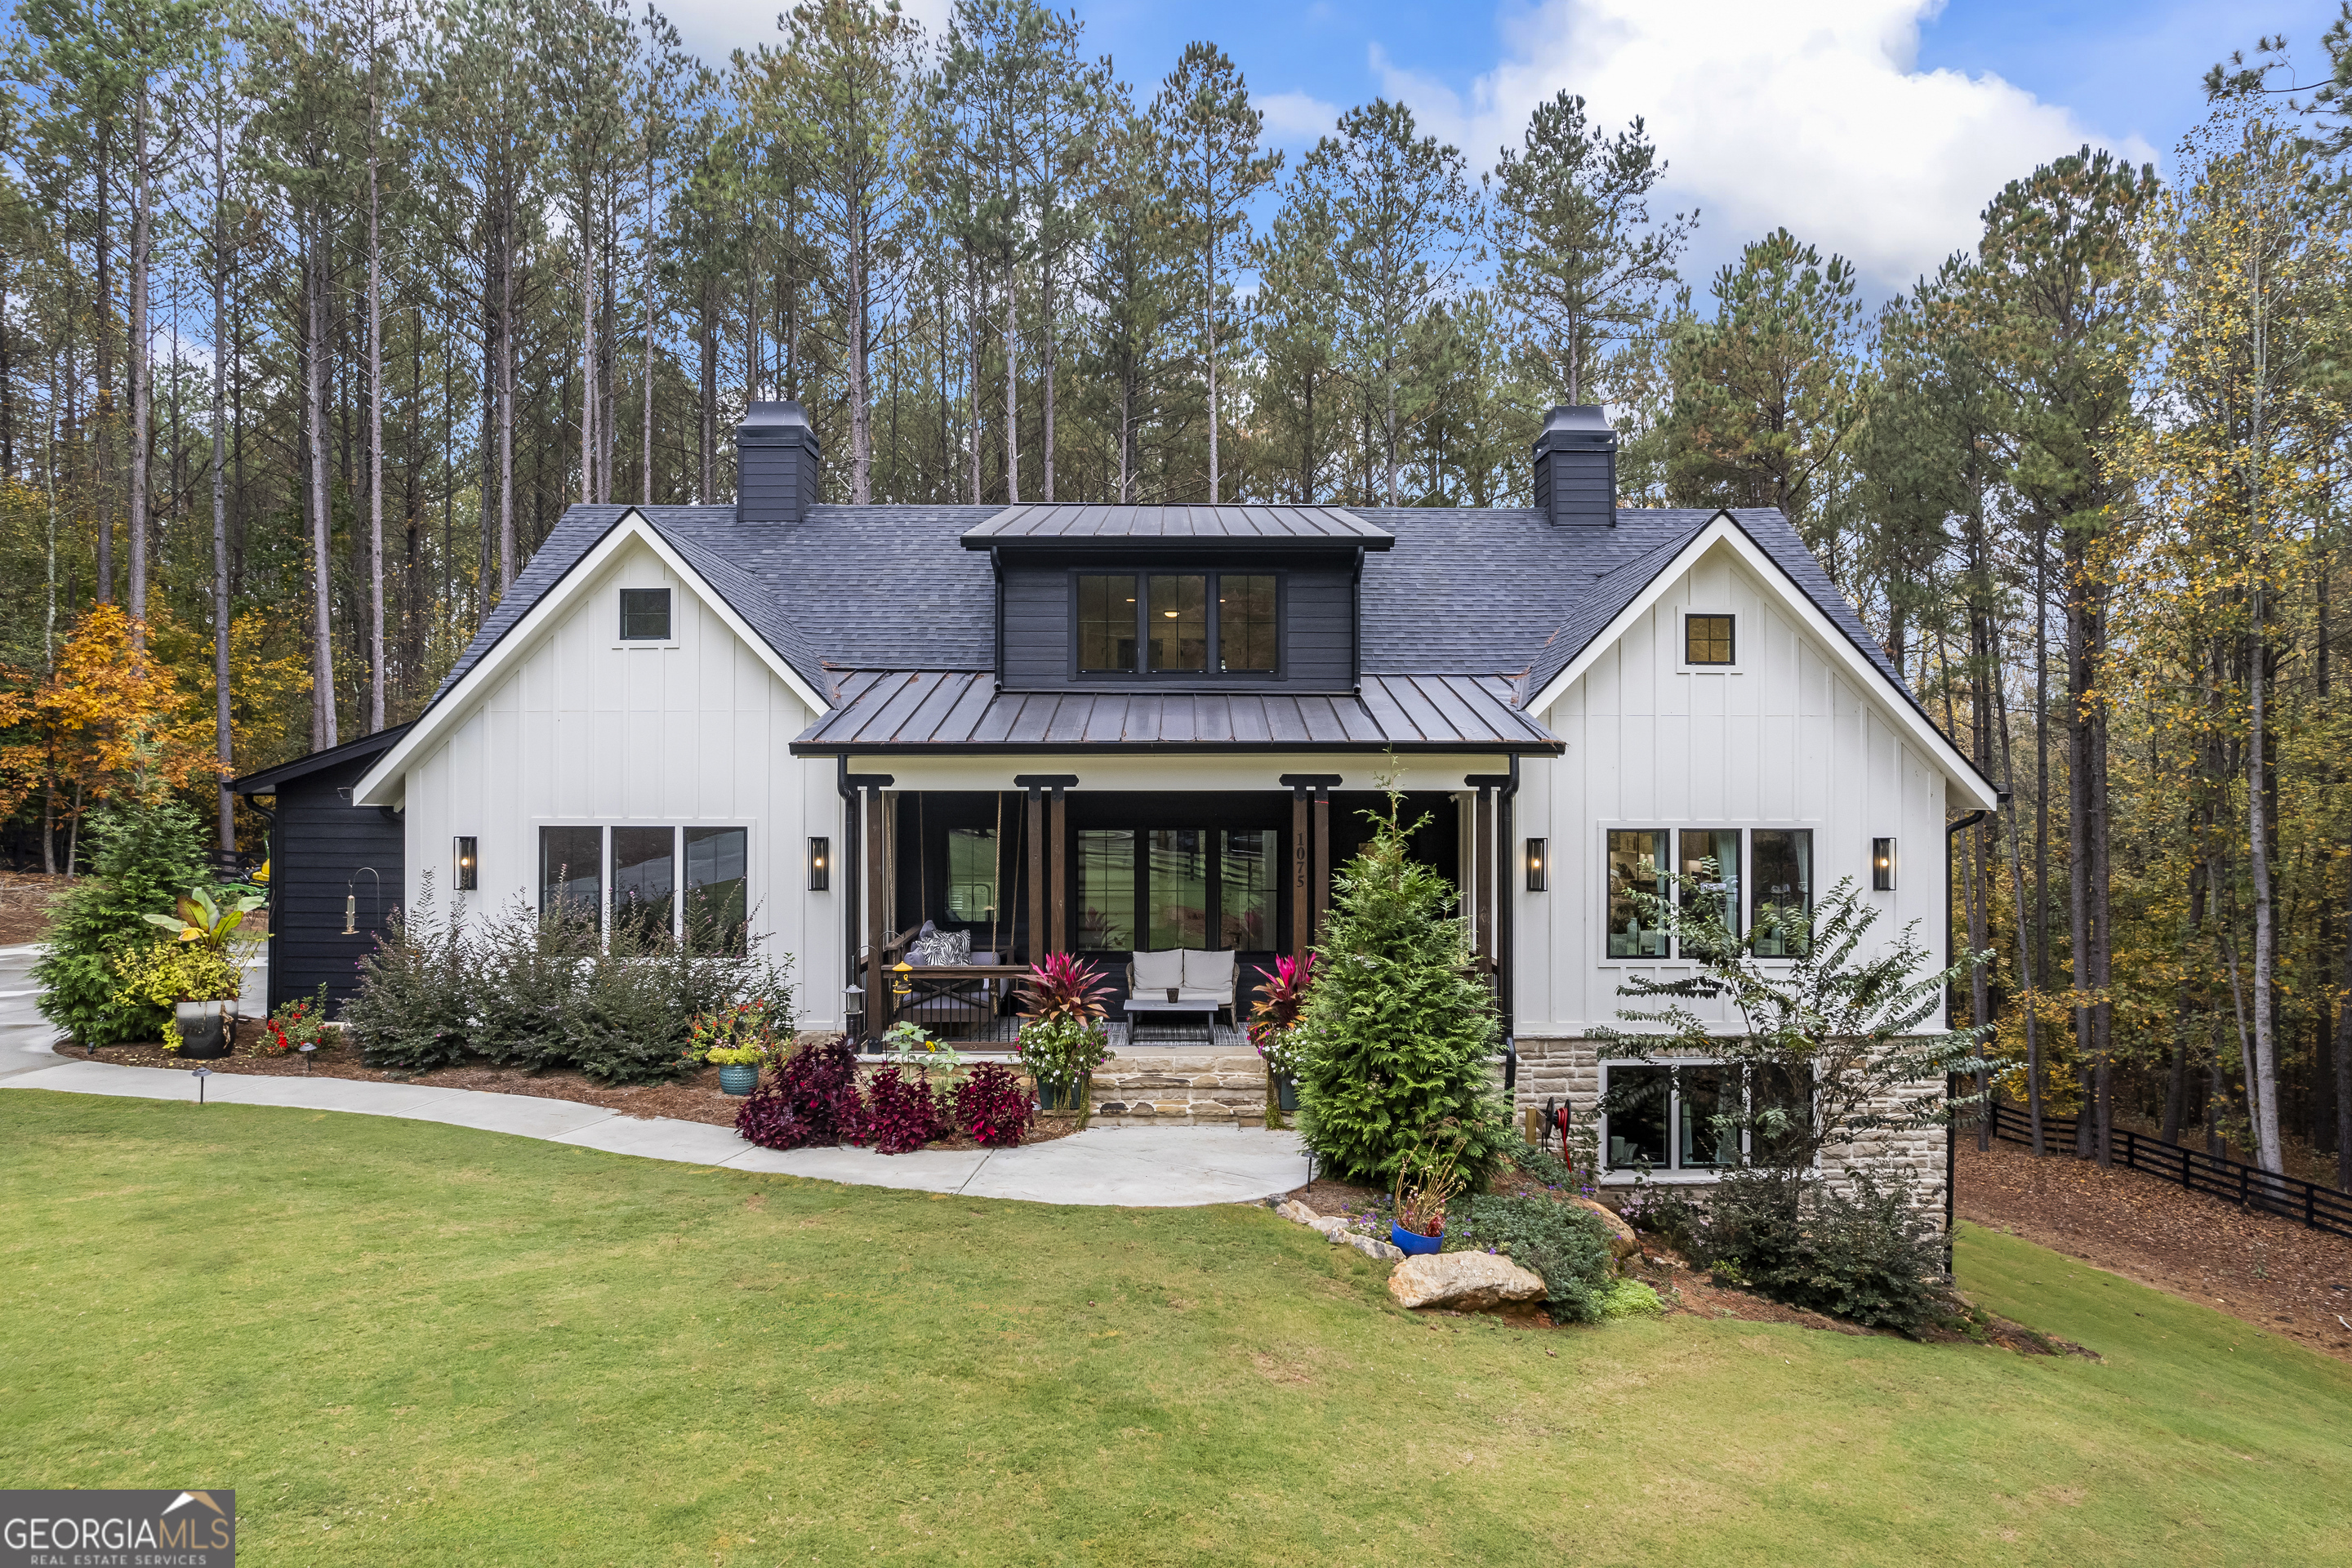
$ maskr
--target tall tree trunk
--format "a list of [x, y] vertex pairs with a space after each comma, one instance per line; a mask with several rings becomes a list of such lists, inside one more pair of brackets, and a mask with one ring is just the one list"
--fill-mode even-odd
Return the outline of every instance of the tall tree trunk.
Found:
[[580, 244], [582, 328], [581, 465], [581, 498], [583, 503], [596, 502], [599, 395], [596, 321], [599, 303], [596, 282], [595, 245], [593, 237], [593, 216], [588, 200], [584, 196], [580, 208]]
[[131, 408], [126, 536], [129, 563], [129, 603], [135, 647], [144, 648], [147, 612], [149, 510], [149, 463], [152, 431], [152, 378], [147, 340], [152, 240], [152, 176], [149, 165], [149, 88], [142, 75], [135, 90], [133, 120], [133, 208], [130, 251], [128, 366]]
[[862, 208], [852, 209], [849, 243], [851, 309], [849, 353], [847, 362], [852, 436], [852, 503], [864, 506], [871, 503], [872, 419], [868, 353], [870, 336], [866, 216]]
[[698, 501], [705, 505], [715, 504], [717, 496], [717, 413], [719, 318], [717, 304], [718, 281], [715, 275], [705, 278], [700, 290], [701, 318], [699, 324], [699, 436]]
[[499, 318], [499, 591], [502, 598], [518, 574], [514, 500], [515, 353], [514, 300], [517, 193], [509, 185], [503, 205], [499, 249], [500, 300]]
[[1019, 504], [1019, 432], [1017, 414], [1017, 279], [1009, 267], [1006, 275], [1001, 331], [1004, 361], [1004, 424], [1006, 497], [1008, 505]]
[[312, 750], [324, 750], [338, 744], [331, 609], [331, 575], [329, 455], [326, 428], [327, 332], [326, 224], [314, 214], [310, 220], [310, 254], [307, 266], [308, 331], [306, 371], [306, 416], [310, 427], [310, 466], [313, 591], [312, 709]]
[[[2026, 1079], [2029, 1125], [2032, 1152], [2038, 1157], [2045, 1153], [2042, 1117], [2042, 1046], [2039, 1026], [2036, 961], [2032, 947], [2021, 860], [2022, 835], [2018, 801], [2012, 786], [2010, 797], [2010, 831], [2008, 835], [2021, 992], [2026, 1009], [2024, 1022], [2027, 1043]], [[2005, 700], [2005, 686], [1997, 678], [1994, 688], [1999, 707], [1999, 735], [2001, 750], [2003, 776], [2013, 782], [2015, 776], [2010, 738], [2010, 721]]]
[[2279, 1118], [2273, 994], [2274, 916], [2268, 826], [2270, 797], [2265, 773], [2269, 656], [2265, 625], [2267, 600], [2258, 576], [2253, 595], [2254, 640], [2249, 662], [2250, 718], [2248, 773], [2250, 866], [2254, 900], [2254, 938], [2252, 991], [2253, 1075], [2248, 1088], [2255, 1125], [2257, 1159], [2265, 1170], [2277, 1173], [2284, 1170]]
[[[2035, 717], [2036, 806], [2034, 904], [2035, 971], [2042, 985], [2055, 988], [2055, 973], [2051, 949], [2049, 899], [2050, 802], [2048, 699], [2047, 580], [2048, 547], [2046, 524], [2037, 523], [2035, 533]], [[2046, 1087], [2038, 1071], [2030, 1090], [2038, 1101]]]
[[368, 733], [384, 728], [386, 710], [386, 641], [384, 632], [383, 448], [383, 367], [382, 346], [380, 192], [377, 150], [378, 122], [374, 92], [371, 87], [368, 174], [368, 247], [367, 319], [369, 393], [368, 441], [370, 624], [370, 682]]
[[[110, 122], [103, 118], [96, 127], [95, 345], [97, 384], [94, 408], [97, 517], [95, 556], [95, 599], [98, 604], [113, 604], [115, 597], [112, 445], [115, 408], [112, 372], [113, 324], [110, 266]], [[71, 874], [72, 861], [69, 852], [67, 870]], [[73, 831], [78, 835], [78, 805]]]
[[2352, 1193], [2352, 893], [2347, 893], [2344, 921], [2345, 947], [2342, 973], [2347, 997], [2338, 1005], [2334, 1047], [2334, 1083], [2336, 1125], [2336, 1178], [2338, 1188]]
[[225, 857], [234, 857], [236, 847], [233, 794], [229, 785], [234, 762], [231, 688], [231, 599], [228, 549], [226, 418], [226, 362], [236, 347], [221, 331], [226, 321], [226, 280], [230, 260], [226, 225], [226, 129], [216, 106], [214, 146], [215, 203], [212, 263], [213, 386], [211, 468], [213, 499], [215, 708], [216, 758], [222, 774], [217, 786], [217, 844]]
[[1055, 500], [1056, 431], [1055, 374], [1057, 360], [1055, 279], [1049, 263], [1042, 274], [1040, 363], [1043, 374], [1043, 431], [1041, 453], [1043, 501], [1050, 505]]
[[981, 273], [976, 258], [967, 252], [966, 262], [971, 304], [967, 324], [970, 367], [969, 395], [966, 400], [971, 415], [970, 464], [971, 505], [982, 505], [982, 420], [981, 410], [982, 378], [982, 326], [985, 306]]
[[2078, 538], [2070, 536], [2065, 542], [2067, 710], [2064, 717], [2069, 794], [2068, 823], [2070, 970], [2078, 1079], [2083, 1105], [2076, 1125], [2076, 1154], [2081, 1157], [2099, 1156], [2104, 1163], [2104, 1149], [2095, 1135], [2098, 1109], [2096, 1042], [2091, 991], [2096, 981], [2091, 957], [2090, 904], [2092, 812], [2089, 793], [2093, 783], [2086, 709], [2090, 681], [2087, 616], [2082, 602], [2084, 569]]

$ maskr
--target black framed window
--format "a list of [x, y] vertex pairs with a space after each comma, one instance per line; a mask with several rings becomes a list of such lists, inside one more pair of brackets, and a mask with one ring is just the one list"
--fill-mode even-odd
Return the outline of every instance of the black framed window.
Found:
[[1154, 671], [1202, 671], [1208, 668], [1208, 577], [1204, 574], [1154, 574], [1150, 577], [1149, 613], [1150, 668]]
[[626, 641], [668, 641], [671, 635], [671, 590], [665, 588], [620, 589], [620, 639]]
[[1731, 1064], [1687, 1062], [1603, 1064], [1603, 1164], [1608, 1171], [1713, 1173], [1730, 1170], [1748, 1161], [1772, 1162], [1801, 1152], [1811, 1125], [1812, 1079], [1809, 1071], [1759, 1064], [1746, 1069]]
[[583, 921], [591, 933], [600, 930], [603, 902], [604, 830], [597, 826], [543, 826], [540, 831], [541, 864], [541, 910], [542, 918]]
[[1727, 927], [1735, 933], [1739, 930], [1740, 899], [1741, 834], [1738, 829], [1685, 829], [1679, 830], [1679, 871], [1685, 881], [1680, 891], [1681, 908], [1696, 914], [1703, 900], [1714, 907], [1706, 912], [1720, 912]]
[[684, 938], [699, 950], [741, 954], [745, 952], [748, 914], [748, 833], [744, 827], [697, 826], [684, 829], [686, 912]]
[[1218, 579], [1218, 614], [1217, 642], [1220, 669], [1224, 672], [1273, 674], [1276, 669], [1276, 579], [1271, 574], [1222, 574]]
[[676, 829], [670, 826], [655, 827], [630, 826], [612, 828], [613, 932], [641, 943], [652, 943], [671, 933], [674, 912]]
[[1146, 574], [1078, 574], [1075, 575], [1075, 666], [1077, 675], [1227, 674], [1272, 676], [1280, 670], [1280, 582], [1278, 574], [1164, 573]]
[[1612, 959], [1666, 958], [1669, 937], [1664, 922], [1636, 899], [1637, 892], [1666, 897], [1670, 886], [1669, 834], [1665, 830], [1616, 829], [1607, 834], [1607, 956]]
[[1728, 615], [1688, 615], [1685, 617], [1685, 663], [1696, 666], [1730, 666], [1736, 662], [1735, 616]]
[[1097, 952], [1226, 949], [1249, 952], [1270, 952], [1278, 946], [1276, 879], [1281, 869], [1279, 836], [1273, 831], [1158, 828], [1080, 829], [1076, 835], [1076, 948]]
[[1081, 574], [1077, 580], [1078, 668], [1081, 673], [1128, 673], [1137, 668], [1139, 611], [1136, 576], [1132, 574]]
[[1750, 925], [1755, 932], [1753, 952], [1759, 957], [1799, 957], [1809, 946], [1812, 836], [1811, 829], [1756, 829], [1750, 831]]

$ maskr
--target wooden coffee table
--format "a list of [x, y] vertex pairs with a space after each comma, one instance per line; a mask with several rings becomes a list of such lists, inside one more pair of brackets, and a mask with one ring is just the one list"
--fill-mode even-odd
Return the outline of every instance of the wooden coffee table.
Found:
[[[1130, 1023], [1129, 1043], [1133, 1045], [1213, 1045], [1217, 1003], [1188, 1000], [1172, 1002], [1161, 997], [1130, 995], [1123, 1004]], [[1147, 1021], [1167, 1020], [1147, 1035], [1144, 1028]], [[1186, 1026], [1186, 1020], [1198, 1019], [1197, 1032]]]

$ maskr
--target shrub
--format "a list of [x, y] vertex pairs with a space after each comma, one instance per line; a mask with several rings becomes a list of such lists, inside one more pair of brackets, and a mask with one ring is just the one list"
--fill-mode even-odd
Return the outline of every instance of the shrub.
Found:
[[1332, 1174], [1390, 1187], [1405, 1151], [1424, 1142], [1444, 1121], [1454, 1121], [1465, 1136], [1458, 1168], [1471, 1188], [1482, 1187], [1506, 1148], [1507, 1118], [1487, 1061], [1498, 1040], [1498, 1022], [1487, 990], [1470, 971], [1472, 955], [1464, 922], [1444, 913], [1455, 892], [1442, 875], [1409, 858], [1410, 826], [1398, 820], [1402, 798], [1391, 794], [1387, 816], [1372, 816], [1373, 839], [1339, 876], [1300, 1023], [1299, 1125], [1303, 1140]]
[[979, 1065], [953, 1091], [954, 1125], [983, 1148], [1017, 1147], [1031, 1120], [1033, 1106], [1017, 1076], [1003, 1065], [991, 1062]]
[[1693, 1234], [1692, 1256], [1723, 1279], [1792, 1306], [1818, 1310], [1859, 1323], [1913, 1334], [1950, 1313], [1949, 1280], [1943, 1268], [1940, 1232], [1916, 1206], [1910, 1183], [1900, 1178], [1882, 1183], [1864, 1171], [1848, 1171], [1848, 1192], [1769, 1172], [1737, 1174], [1720, 1184], [1696, 1222], [1681, 1221]]
[[919, 1070], [911, 1079], [894, 1063], [878, 1068], [868, 1082], [861, 1141], [884, 1154], [897, 1154], [919, 1151], [946, 1129], [938, 1098], [926, 1075]]
[[722, 951], [698, 924], [682, 942], [663, 931], [650, 935], [620, 921], [600, 947], [595, 913], [565, 910], [546, 916], [519, 902], [491, 918], [441, 925], [432, 920], [429, 882], [413, 920], [394, 925], [362, 968], [361, 991], [344, 1011], [359, 1028], [369, 1065], [417, 1071], [456, 1061], [469, 1048], [499, 1063], [534, 1071], [572, 1065], [605, 1082], [642, 1082], [671, 1078], [687, 1068], [694, 1019], [754, 995], [767, 999], [772, 1026], [789, 1029], [791, 992], [782, 973], [751, 947], [740, 954]]
[[1540, 1197], [1479, 1195], [1465, 1200], [1457, 1208], [1445, 1236], [1444, 1251], [1497, 1250], [1542, 1277], [1547, 1286], [1546, 1309], [1557, 1321], [1597, 1322], [1602, 1319], [1614, 1274], [1607, 1231], [1597, 1215], [1578, 1205]]
[[470, 1016], [478, 988], [473, 967], [475, 961], [455, 910], [446, 923], [437, 919], [431, 873], [426, 872], [414, 908], [393, 913], [382, 942], [360, 962], [360, 985], [341, 1008], [341, 1021], [356, 1033], [365, 1064], [379, 1068], [415, 1074], [455, 1063], [464, 1056], [471, 1037]]
[[232, 952], [201, 944], [164, 941], [124, 949], [113, 964], [119, 984], [117, 998], [127, 1008], [156, 1008], [168, 1013], [181, 997], [218, 1000], [236, 995], [242, 971]]
[[1644, 1281], [1622, 1278], [1613, 1281], [1602, 1294], [1599, 1303], [1601, 1318], [1613, 1321], [1633, 1316], [1664, 1314], [1664, 1306], [1654, 1289]]
[[861, 1136], [866, 1115], [857, 1085], [856, 1056], [845, 1041], [837, 1037], [821, 1043], [813, 1042], [798, 1047], [774, 1076], [752, 1099], [772, 1090], [791, 1116], [798, 1142], [767, 1144], [771, 1147], [793, 1147], [858, 1140]]
[[327, 1009], [326, 986], [322, 984], [317, 995], [291, 1000], [282, 1005], [264, 1021], [256, 1047], [257, 1054], [280, 1056], [297, 1052], [305, 1045], [316, 1047], [323, 1042]]
[[170, 1016], [168, 1006], [122, 997], [115, 963], [130, 949], [155, 944], [157, 933], [145, 916], [170, 911], [182, 891], [204, 879], [202, 839], [197, 820], [188, 806], [166, 797], [111, 804], [93, 816], [87, 831], [92, 845], [91, 872], [58, 902], [46, 952], [33, 969], [42, 1014], [85, 1047], [160, 1037]]

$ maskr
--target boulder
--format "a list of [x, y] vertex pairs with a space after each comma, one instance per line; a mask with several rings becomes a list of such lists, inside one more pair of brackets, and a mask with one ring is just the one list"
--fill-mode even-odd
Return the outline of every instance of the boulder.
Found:
[[1618, 1214], [1594, 1199], [1579, 1195], [1570, 1198], [1570, 1202], [1588, 1210], [1599, 1217], [1609, 1233], [1611, 1250], [1621, 1260], [1640, 1251], [1640, 1242], [1632, 1226]]
[[1543, 1278], [1502, 1256], [1480, 1252], [1455, 1252], [1415, 1256], [1403, 1259], [1387, 1281], [1391, 1294], [1406, 1309], [1444, 1309], [1458, 1311], [1531, 1310], [1548, 1295]]
[[1286, 1200], [1276, 1206], [1276, 1213], [1284, 1219], [1299, 1224], [1310, 1224], [1318, 1216], [1316, 1212], [1298, 1199], [1292, 1198]]
[[1330, 1238], [1352, 1229], [1352, 1223], [1345, 1216], [1318, 1216], [1305, 1222], [1309, 1227]]
[[1332, 1244], [1349, 1246], [1376, 1261], [1393, 1262], [1403, 1258], [1405, 1255], [1392, 1243], [1357, 1232], [1338, 1230], [1326, 1233]]

